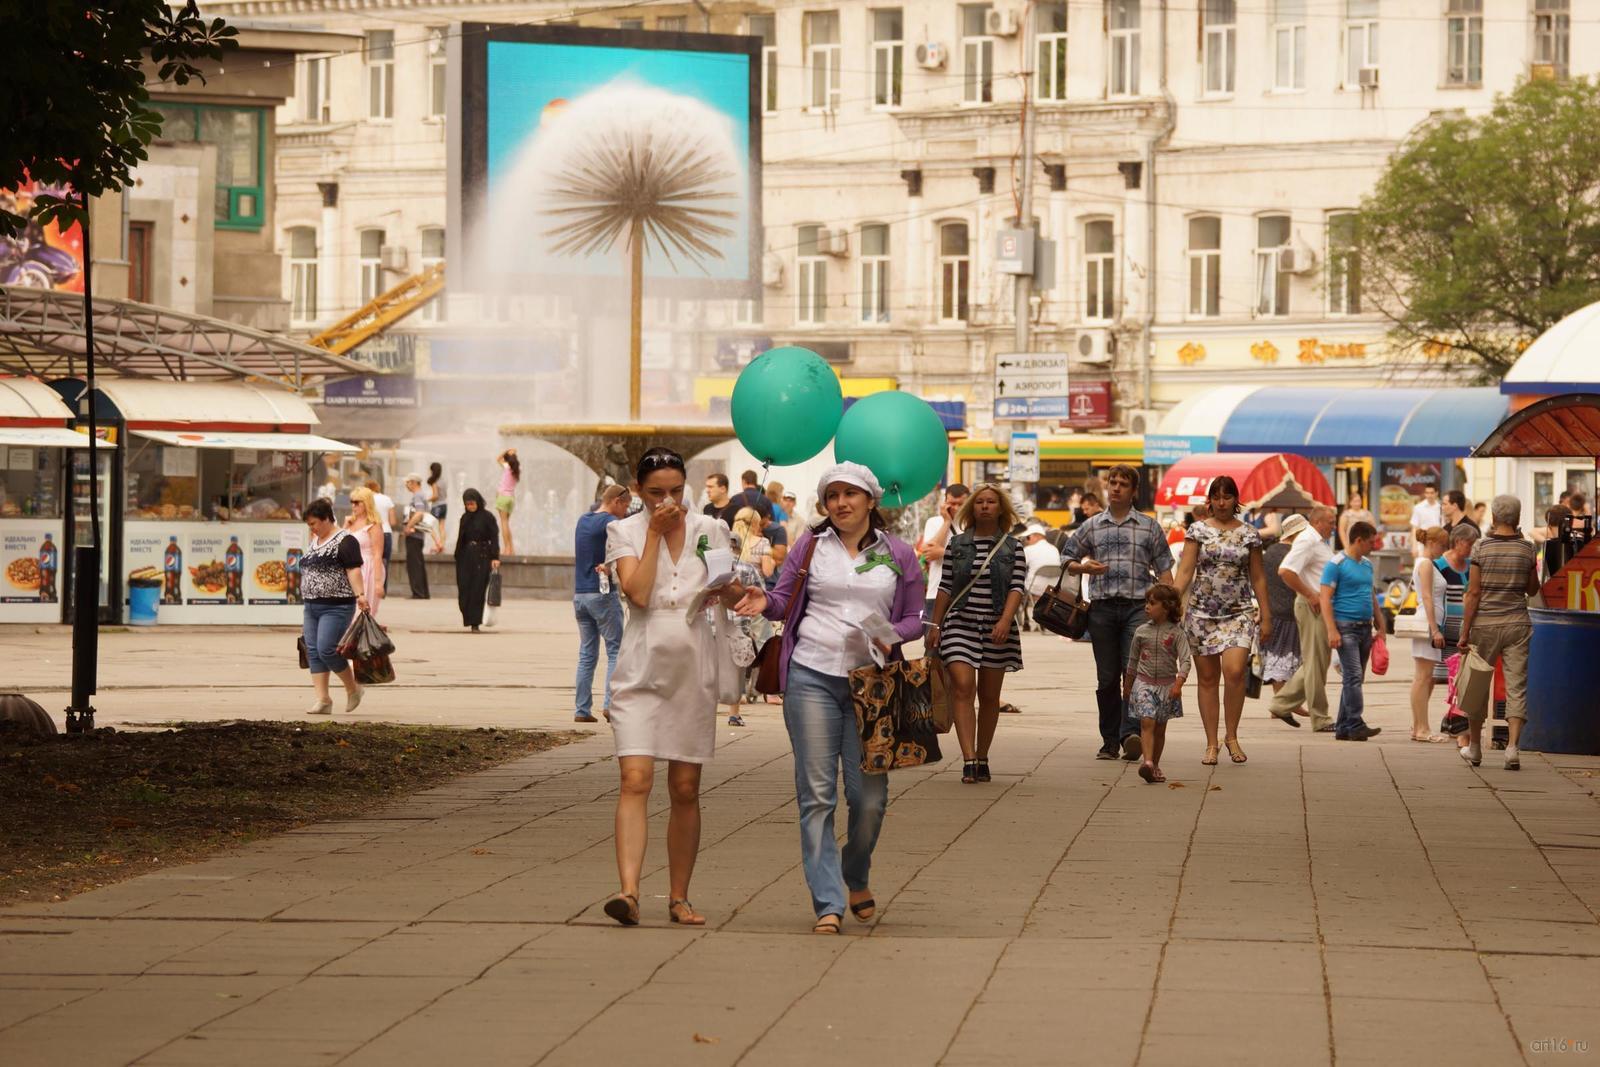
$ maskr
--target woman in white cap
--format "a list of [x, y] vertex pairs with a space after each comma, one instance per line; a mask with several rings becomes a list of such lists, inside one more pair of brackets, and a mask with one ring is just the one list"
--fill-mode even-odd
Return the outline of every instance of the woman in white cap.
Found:
[[613, 677], [610, 716], [621, 780], [615, 819], [615, 844], [621, 890], [604, 905], [605, 913], [623, 925], [638, 925], [640, 878], [646, 848], [648, 807], [656, 759], [668, 761], [669, 816], [667, 842], [670, 889], [668, 909], [670, 922], [698, 926], [706, 922], [687, 900], [700, 837], [699, 789], [702, 766], [713, 757], [716, 731], [716, 659], [713, 634], [704, 620], [686, 621], [687, 607], [708, 582], [707, 551], [729, 548], [729, 528], [719, 520], [685, 508], [682, 500], [686, 479], [684, 459], [668, 448], [652, 448], [639, 460], [633, 491], [643, 504], [641, 510], [606, 527], [606, 564], [616, 564], [621, 590], [631, 604]]
[[[784, 693], [783, 714], [793, 747], [803, 866], [814, 906], [816, 934], [838, 934], [846, 906], [859, 922], [871, 921], [876, 909], [869, 883], [871, 862], [887, 801], [887, 775], [862, 773], [862, 752], [848, 680], [849, 671], [872, 663], [869, 640], [859, 623], [873, 613], [887, 620], [900, 640], [892, 647], [879, 646], [886, 655], [895, 655], [900, 643], [921, 637], [924, 584], [913, 547], [887, 533], [877, 504], [883, 495], [877, 479], [866, 466], [845, 462], [831, 467], [818, 482], [818, 497], [827, 518], [798, 537], [771, 592], [750, 589], [738, 606], [739, 613], [787, 621], [781, 642], [780, 677]], [[849, 811], [847, 840], [841, 851], [833, 832], [840, 769]]]

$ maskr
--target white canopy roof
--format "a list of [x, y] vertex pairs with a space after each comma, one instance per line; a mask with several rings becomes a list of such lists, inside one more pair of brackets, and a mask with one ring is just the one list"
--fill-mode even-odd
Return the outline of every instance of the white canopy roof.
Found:
[[1567, 392], [1595, 391], [1600, 382], [1600, 302], [1595, 302], [1569, 315], [1536, 339], [1524, 352], [1506, 375], [1500, 390], [1508, 394], [1553, 394]]
[[1159, 429], [1159, 434], [1219, 438], [1223, 427], [1240, 403], [1262, 387], [1258, 385], [1225, 385], [1199, 391], [1187, 397], [1163, 416]]
[[243, 433], [134, 430], [135, 435], [167, 445], [198, 448], [331, 452], [357, 452], [360, 448], [314, 434], [280, 433]]
[[197, 381], [175, 382], [144, 379], [109, 378], [96, 381], [96, 388], [113, 403], [128, 423], [189, 423], [257, 425], [262, 427], [315, 425], [320, 422], [311, 405], [298, 395], [276, 388], [239, 383]]
[[0, 418], [71, 420], [74, 414], [54, 389], [42, 382], [28, 378], [0, 377]]
[[[0, 445], [33, 447], [86, 448], [89, 440], [88, 435], [63, 427], [10, 427], [0, 426]], [[97, 446], [103, 448], [114, 448], [114, 444], [103, 439], [97, 439]]]

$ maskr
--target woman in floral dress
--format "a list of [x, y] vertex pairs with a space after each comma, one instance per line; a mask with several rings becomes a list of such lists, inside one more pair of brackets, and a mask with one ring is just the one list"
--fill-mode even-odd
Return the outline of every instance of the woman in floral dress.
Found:
[[1256, 529], [1238, 518], [1238, 484], [1229, 476], [1213, 479], [1208, 492], [1209, 517], [1189, 526], [1176, 580], [1178, 592], [1189, 596], [1182, 622], [1194, 657], [1200, 713], [1208, 744], [1202, 764], [1215, 765], [1218, 757], [1219, 679], [1224, 687], [1221, 702], [1227, 726], [1224, 737], [1232, 762], [1242, 765], [1247, 759], [1237, 739], [1253, 647], [1270, 640], [1272, 628], [1261, 541]]

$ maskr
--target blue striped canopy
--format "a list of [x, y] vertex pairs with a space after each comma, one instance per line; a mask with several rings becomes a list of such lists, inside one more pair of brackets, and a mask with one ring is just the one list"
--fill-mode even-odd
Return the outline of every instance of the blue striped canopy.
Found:
[[1216, 447], [1222, 452], [1289, 452], [1316, 457], [1429, 458], [1464, 458], [1509, 414], [1509, 400], [1494, 388], [1387, 388], [1331, 389], [1265, 387], [1242, 399], [1224, 425]]

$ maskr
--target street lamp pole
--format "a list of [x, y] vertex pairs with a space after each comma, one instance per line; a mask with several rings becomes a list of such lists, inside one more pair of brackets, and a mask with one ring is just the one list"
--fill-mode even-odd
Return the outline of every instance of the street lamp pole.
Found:
[[[1032, 223], [1035, 158], [1035, 111], [1033, 95], [1036, 42], [1036, 27], [1031, 5], [1024, 7], [1024, 25], [1021, 29], [1022, 47], [1021, 163], [1022, 169], [1018, 210], [1017, 230], [1027, 230], [1032, 234], [1035, 263], [1038, 255], [1037, 236]], [[1031, 301], [1034, 279], [1031, 273], [1014, 275], [1015, 350], [1019, 353], [1029, 352], [1031, 343]]]
[[70, 706], [66, 710], [67, 732], [78, 733], [93, 731], [95, 710], [90, 701], [97, 688], [98, 615], [102, 534], [100, 521], [95, 396], [95, 353], [92, 273], [94, 256], [89, 218], [89, 197], [80, 186], [84, 289], [85, 355], [85, 391], [80, 402], [80, 418], [86, 422], [87, 431], [90, 526], [89, 545], [80, 544], [75, 493], [69, 496], [73, 531], [73, 628]]

